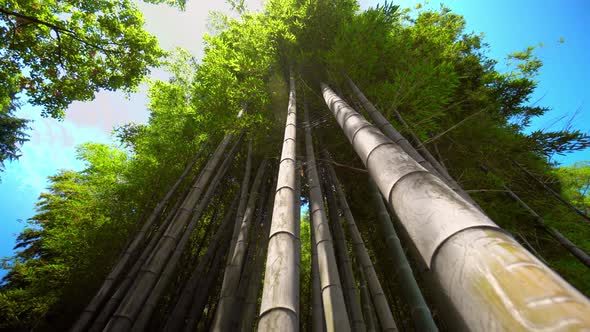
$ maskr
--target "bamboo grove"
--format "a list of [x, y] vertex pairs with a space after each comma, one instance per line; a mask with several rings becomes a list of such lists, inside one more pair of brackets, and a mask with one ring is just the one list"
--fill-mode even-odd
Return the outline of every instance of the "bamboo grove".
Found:
[[[587, 212], [563, 197], [548, 156], [587, 147], [588, 136], [574, 131], [523, 133], [531, 119], [547, 110], [528, 103], [541, 65], [530, 49], [510, 55], [517, 64], [509, 74], [496, 71], [495, 62], [485, 57], [482, 37], [464, 32], [464, 19], [448, 10], [411, 12], [387, 4], [361, 12], [354, 1], [268, 0], [262, 13], [241, 12], [240, 19], [218, 19], [215, 34], [206, 38], [205, 57], [198, 63], [180, 49], [168, 61], [171, 80], [151, 82], [148, 125], [129, 124], [114, 131], [122, 147], [87, 144], [78, 149], [88, 168], [80, 172], [63, 171], [53, 178], [49, 193], [42, 197], [32, 227], [19, 236], [19, 257], [3, 262], [12, 269], [0, 291], [0, 328], [11, 330], [132, 331], [501, 331], [580, 330], [590, 328], [589, 225]], [[71, 240], [67, 257], [54, 250], [55, 231], [68, 228]], [[62, 270], [54, 274], [48, 269], [44, 277], [27, 275], [29, 267], [55, 263]]]

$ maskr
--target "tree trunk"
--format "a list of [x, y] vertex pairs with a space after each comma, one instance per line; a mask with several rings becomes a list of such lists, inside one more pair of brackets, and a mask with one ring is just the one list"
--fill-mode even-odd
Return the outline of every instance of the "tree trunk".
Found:
[[180, 297], [169, 315], [163, 330], [174, 332], [179, 330], [184, 327], [185, 317], [190, 305], [192, 299], [207, 268], [211, 266], [211, 262], [214, 258], [220, 244], [221, 239], [224, 235], [229, 233], [228, 229], [231, 224], [230, 223], [234, 210], [238, 204], [240, 195], [236, 195], [236, 197], [227, 211], [223, 221], [213, 236], [208, 242], [206, 253], [200, 259], [191, 273], [189, 278], [182, 289]]
[[377, 318], [374, 311], [373, 304], [371, 299], [369, 290], [367, 289], [367, 285], [365, 276], [362, 268], [360, 268], [359, 271], [361, 302], [365, 319], [367, 330], [367, 332], [374, 332], [378, 331], [378, 327], [376, 325]]
[[[455, 191], [466, 200], [481, 209], [477, 203], [462, 188], [449, 174], [447, 171], [432, 155], [421, 143], [417, 136], [410, 130], [408, 131], [418, 145], [417, 149], [412, 146], [403, 135], [396, 130], [391, 124], [367, 98], [350, 78], [347, 75], [346, 78], [351, 88], [378, 128], [389, 138], [396, 143], [410, 156], [417, 162], [432, 173], [438, 176], [444, 181]], [[401, 117], [397, 111], [395, 111], [401, 123], [408, 129], [407, 123]]]
[[587, 215], [582, 211], [573, 205], [558, 193], [548, 186], [529, 171], [520, 164], [513, 160], [511, 161], [530, 177], [535, 180], [539, 184], [567, 207], [579, 215], [584, 219], [583, 221], [590, 224], [590, 216]]
[[[361, 268], [368, 282], [369, 289], [375, 306], [382, 330], [387, 331], [397, 331], [398, 329], [392, 314], [391, 309], [376, 272], [361, 235], [357, 227], [343, 190], [334, 170], [330, 163], [326, 163], [326, 168], [331, 181], [335, 187], [339, 205], [343, 212], [357, 261]], [[322, 155], [325, 160], [331, 160], [329, 153], [323, 149]]]
[[268, 189], [269, 185], [265, 178], [260, 191], [260, 196], [256, 208], [256, 217], [251, 227], [252, 231], [250, 235], [249, 243], [246, 257], [241, 275], [234, 305], [232, 307], [232, 312], [229, 317], [231, 317], [232, 330], [237, 331], [242, 327], [243, 315], [246, 305], [246, 301], [247, 293], [251, 285], [259, 284], [261, 281], [260, 275], [256, 274], [257, 265], [261, 265], [259, 260], [255, 260], [259, 254], [263, 239], [266, 234], [264, 233], [263, 214], [268, 198]]
[[[155, 249], [154, 253], [148, 260], [144, 266], [140, 271], [137, 281], [125, 297], [105, 328], [105, 331], [128, 331], [134, 322], [143, 304], [149, 295], [152, 287], [156, 282], [168, 258], [174, 250], [182, 232], [189, 220], [195, 206], [202, 194], [213, 173], [216, 169], [225, 149], [234, 135], [228, 134], [220, 144], [217, 150], [208, 163], [191, 192], [175, 216], [173, 220]], [[242, 141], [242, 135], [241, 134], [234, 147]]]
[[450, 311], [446, 318], [453, 329], [482, 330], [536, 330], [566, 324], [572, 328], [590, 325], [590, 301], [577, 291], [509, 236], [480, 211], [457, 194], [438, 178], [427, 171], [341, 99], [326, 85], [322, 83], [322, 93], [328, 106], [382, 193], [396, 213], [425, 264], [429, 267], [429, 272], [440, 287], [441, 300], [447, 302], [443, 309]]
[[96, 315], [98, 310], [111, 294], [113, 287], [122, 275], [129, 262], [144, 241], [145, 237], [156, 221], [169, 201], [176, 192], [177, 189], [184, 180], [201, 156], [205, 149], [204, 147], [189, 164], [185, 168], [177, 180], [169, 190], [164, 197], [156, 206], [136, 235], [134, 239], [126, 248], [124, 252], [107, 277], [96, 294], [81, 314], [77, 321], [71, 329], [72, 332], [85, 331]]
[[367, 331], [363, 317], [359, 294], [357, 289], [351, 260], [348, 254], [348, 248], [342, 227], [340, 223], [341, 219], [337, 203], [334, 195], [332, 182], [324, 177], [324, 187], [328, 209], [328, 215], [331, 225], [331, 229], [334, 235], [334, 246], [338, 265], [343, 285], [343, 291], [346, 302], [351, 323], [351, 327], [353, 331]]
[[296, 104], [295, 78], [291, 75], [290, 84], [289, 103], [282, 152], [280, 160], [277, 185], [275, 197], [265, 270], [265, 276], [258, 328], [259, 331], [274, 331], [279, 328], [285, 332], [297, 331], [299, 326], [299, 279], [300, 247], [299, 234], [300, 230], [298, 217], [299, 197], [297, 197], [296, 178]]
[[321, 286], [319, 274], [319, 270], [317, 253], [317, 249], [315, 245], [315, 233], [314, 228], [315, 227], [311, 226], [311, 251], [312, 273], [312, 332], [323, 332], [326, 330], [324, 312], [322, 300]]
[[[102, 331], [113, 313], [117, 308], [120, 303], [125, 296], [129, 288], [137, 277], [138, 273], [145, 262], [150, 257], [163, 234], [173, 219], [177, 211], [188, 196], [190, 192], [190, 188], [175, 204], [173, 208], [169, 211], [165, 221], [161, 223], [156, 231], [151, 234], [148, 245], [143, 249], [140, 257], [138, 258], [117, 288], [115, 292], [109, 299], [102, 309], [100, 313], [93, 323], [89, 331], [92, 332], [98, 332]], [[194, 183], [199, 180], [197, 176], [192, 183]]]
[[246, 160], [246, 164], [244, 173], [244, 177], [241, 184], [240, 189], [240, 200], [237, 211], [236, 218], [233, 229], [232, 237], [229, 251], [228, 260], [232, 257], [238, 237], [243, 218], [248, 200], [249, 188], [249, 183], [251, 175], [252, 163], [252, 143], [251, 138], [248, 143], [248, 148]]
[[[196, 286], [194, 290], [183, 295], [182, 300], [187, 301], [184, 311], [181, 316], [170, 317], [169, 320], [174, 319], [174, 325], [164, 329], [166, 331], [180, 331], [183, 326], [186, 331], [194, 331], [201, 317], [208, 298], [214, 288], [215, 281], [220, 273], [229, 245], [231, 238], [232, 223], [235, 219], [235, 215], [239, 200], [239, 196], [236, 196], [231, 206], [227, 211], [222, 224], [219, 228], [211, 242], [204, 257], [199, 263], [193, 272], [191, 279], [196, 281]], [[179, 301], [178, 305], [185, 305]], [[204, 277], [204, 281], [199, 279]], [[180, 320], [180, 324], [177, 320], [176, 319]], [[212, 260], [211, 264], [208, 263]], [[208, 272], [205, 271], [209, 268]]]
[[267, 163], [265, 158], [261, 163], [258, 170], [250, 192], [246, 210], [244, 214], [236, 244], [234, 248], [233, 256], [228, 259], [229, 264], [226, 266], [221, 290], [220, 299], [212, 327], [212, 331], [226, 331], [235, 330], [235, 326], [232, 326], [235, 319], [232, 315], [237, 293], [239, 288], [240, 279], [248, 246], [248, 236], [255, 210], [261, 183], [265, 172]]
[[239, 145], [239, 140], [234, 146], [218, 169], [217, 173], [211, 182], [206, 192], [195, 209], [194, 215], [184, 231], [182, 236], [168, 260], [165, 267], [160, 274], [159, 278], [153, 288], [152, 288], [146, 301], [142, 307], [139, 315], [133, 325], [132, 331], [136, 331], [140, 332], [145, 330], [151, 318], [152, 314], [158, 303], [161, 296], [164, 292], [171, 281], [177, 265], [199, 221], [217, 190], [218, 187], [230, 166]]
[[309, 207], [310, 217], [315, 233], [315, 245], [317, 250], [321, 284], [324, 313], [327, 331], [350, 331], [351, 329], [337, 266], [336, 259], [331, 236], [324, 205], [324, 200], [317, 171], [311, 132], [307, 111], [305, 109], [305, 143], [307, 159], [306, 172], [308, 183], [310, 199]]
[[253, 328], [253, 324], [255, 320], [259, 294], [262, 283], [262, 275], [264, 267], [264, 260], [268, 246], [268, 238], [270, 230], [273, 201], [274, 196], [272, 192], [271, 188], [276, 188], [276, 179], [268, 185], [265, 202], [266, 202], [265, 206], [261, 204], [260, 214], [262, 218], [263, 226], [262, 233], [259, 240], [259, 244], [256, 253], [251, 276], [247, 285], [245, 285], [247, 289], [244, 304], [244, 308], [241, 313], [240, 331], [245, 332], [250, 332]]

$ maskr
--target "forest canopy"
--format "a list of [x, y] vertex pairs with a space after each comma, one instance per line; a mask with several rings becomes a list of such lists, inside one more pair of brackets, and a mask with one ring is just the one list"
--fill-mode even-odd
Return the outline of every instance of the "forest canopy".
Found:
[[[227, 148], [234, 161], [220, 168], [225, 173], [179, 258], [178, 267], [155, 308], [148, 327], [158, 330], [171, 313], [185, 283], [215, 237], [213, 232], [233, 205], [244, 177], [254, 185], [257, 168], [264, 160], [270, 165], [260, 184], [260, 197], [273, 186], [280, 154], [289, 95], [289, 72], [296, 73], [298, 107], [310, 109], [310, 125], [318, 143], [317, 152], [328, 151], [389, 302], [399, 304], [393, 311], [399, 330], [416, 330], [409, 319], [411, 308], [404, 302], [392, 276], [395, 269], [375, 221], [379, 217], [374, 207], [365, 201], [372, 195], [362, 161], [357, 157], [321, 99], [320, 82], [328, 82], [361, 113], [361, 104], [347, 82], [350, 78], [379, 110], [416, 148], [425, 147], [492, 220], [584, 294], [590, 294], [590, 277], [585, 266], [545, 230], [556, 230], [585, 252], [590, 252], [590, 229], [580, 216], [545, 192], [546, 185], [583, 212], [589, 214], [589, 167], [587, 162], [559, 168], [549, 159], [552, 155], [581, 150], [590, 146], [590, 136], [577, 130], [529, 131], [530, 120], [544, 114], [548, 109], [530, 102], [542, 64], [530, 47], [510, 55], [514, 65], [511, 72], [499, 72], [496, 61], [487, 57], [485, 37], [465, 31], [466, 19], [447, 8], [411, 11], [388, 3], [362, 11], [354, 0], [321, 1], [267, 0], [263, 12], [249, 12], [239, 3], [234, 4], [241, 16], [218, 18], [215, 32], [205, 37], [205, 56], [198, 60], [182, 49], [166, 54], [144, 29], [142, 15], [131, 1], [41, 2], [6, 1], [0, 8], [0, 52], [7, 60], [0, 63], [0, 80], [7, 83], [0, 90], [0, 161], [18, 158], [18, 148], [26, 139], [27, 122], [12, 115], [23, 101], [43, 108], [44, 115], [60, 118], [73, 100], [92, 100], [99, 89], [133, 91], [154, 66], [162, 66], [172, 75], [168, 81], [149, 81], [149, 123], [124, 125], [114, 129], [115, 146], [87, 142], [78, 148], [78, 158], [86, 163], [82, 171], [63, 170], [50, 177], [49, 189], [41, 195], [26, 229], [18, 236], [15, 256], [3, 259], [2, 266], [9, 271], [0, 287], [0, 330], [65, 330], [73, 325], [143, 223], [184, 174], [150, 234], [155, 234], [182, 200], [220, 142], [232, 135], [250, 143]], [[310, 263], [301, 264], [301, 310], [312, 306]], [[312, 261], [309, 215], [301, 220], [302, 263]], [[541, 223], [506, 192], [511, 191], [543, 218]], [[301, 330], [310, 330], [311, 311], [301, 312]], [[257, 249], [263, 243], [262, 226], [250, 237]], [[262, 221], [270, 213], [262, 202], [254, 212]], [[301, 198], [307, 205], [310, 187], [302, 180]], [[444, 328], [444, 317], [435, 306], [433, 319]], [[207, 311], [199, 329], [213, 322], [213, 313]], [[424, 271], [423, 262], [410, 258], [415, 271]], [[153, 0], [183, 8], [184, 2]], [[206, 300], [216, 304], [217, 294], [207, 295]], [[416, 272], [419, 285], [425, 288], [421, 272]], [[242, 165], [254, 164], [249, 174]], [[256, 250], [245, 256], [255, 261]], [[424, 294], [431, 305], [430, 289]], [[210, 284], [215, 291], [222, 285]], [[305, 151], [300, 142], [297, 151]]]

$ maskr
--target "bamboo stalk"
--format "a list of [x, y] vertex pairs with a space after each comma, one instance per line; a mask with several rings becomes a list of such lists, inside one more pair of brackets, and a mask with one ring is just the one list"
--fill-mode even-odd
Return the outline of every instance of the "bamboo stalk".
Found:
[[[215, 255], [210, 267], [207, 259], [203, 259], [194, 270], [193, 275], [198, 279], [205, 275], [203, 282], [199, 282], [194, 292], [185, 297], [189, 304], [184, 314], [184, 319], [181, 320], [181, 324], [175, 321], [177, 328], [168, 327], [167, 331], [180, 331], [183, 325], [185, 331], [194, 331], [196, 326], [200, 320], [205, 306], [211, 292], [215, 290], [212, 286], [220, 273], [229, 245], [231, 238], [231, 222], [234, 220], [239, 200], [238, 194], [231, 206], [227, 211], [222, 224], [219, 228], [215, 236], [211, 241], [215, 245], [210, 245], [206, 254], [206, 258]], [[208, 266], [210, 269], [206, 272]]]
[[315, 233], [314, 228], [315, 227], [311, 226], [311, 251], [312, 273], [312, 332], [323, 332], [326, 330], [324, 312], [322, 300], [321, 285], [320, 281], [319, 272], [317, 249], [315, 245]]
[[351, 260], [348, 254], [348, 250], [345, 237], [344, 232], [340, 223], [341, 221], [338, 205], [334, 196], [333, 183], [324, 176], [324, 188], [328, 210], [328, 217], [329, 217], [334, 240], [334, 246], [340, 274], [342, 276], [343, 290], [351, 323], [351, 327], [353, 331], [366, 331], [366, 327], [364, 322], [358, 289], [357, 289]]
[[520, 164], [516, 161], [512, 160], [514, 164], [518, 167], [530, 177], [538, 183], [551, 194], [562, 203], [571, 210], [582, 217], [584, 219], [583, 221], [590, 224], [590, 216], [586, 215], [583, 211], [574, 206], [564, 198], [558, 193], [548, 186]]
[[535, 220], [537, 224], [551, 236], [561, 245], [567, 250], [582, 263], [588, 267], [590, 267], [590, 256], [572, 242], [566, 237], [554, 228], [547, 225], [542, 217], [538, 214], [536, 212], [508, 187], [504, 185], [503, 187], [506, 191], [509, 196], [514, 200], [530, 214]]
[[574, 330], [590, 326], [590, 301], [556, 274], [504, 232], [479, 210], [457, 194], [438, 178], [427, 171], [334, 93], [327, 85], [322, 83], [322, 92], [326, 103], [376, 183], [382, 195], [387, 198], [388, 205], [393, 208], [424, 263], [428, 266], [431, 277], [440, 286], [438, 290], [449, 314], [446, 318], [450, 326], [456, 329], [477, 331], [484, 330], [534, 331], [560, 328]]
[[248, 147], [244, 175], [240, 188], [240, 201], [239, 203], [233, 230], [231, 242], [229, 252], [227, 265], [230, 264], [229, 260], [233, 255], [235, 248], [246, 207], [248, 199], [249, 189], [249, 183], [251, 175], [252, 161], [252, 140], [250, 139], [248, 143]]
[[378, 330], [377, 323], [376, 324], [377, 319], [376, 315], [374, 311], [373, 304], [371, 300], [370, 293], [367, 287], [367, 284], [362, 267], [359, 271], [360, 286], [361, 302], [367, 328], [367, 332], [375, 332]]
[[399, 282], [401, 294], [411, 309], [411, 316], [413, 324], [418, 331], [439, 331], [426, 302], [414, 277], [412, 269], [405, 255], [403, 248], [391, 221], [389, 214], [377, 187], [371, 179], [369, 179], [369, 186], [371, 194], [377, 213], [377, 217], [380, 231], [384, 235], [386, 244], [396, 272], [396, 277]]
[[117, 281], [122, 275], [129, 262], [144, 241], [148, 232], [153, 226], [156, 221], [169, 201], [176, 192], [180, 185], [200, 158], [205, 149], [203, 147], [195, 157], [185, 168], [177, 180], [169, 190], [164, 197], [156, 206], [141, 228], [136, 235], [134, 239], [127, 247], [124, 252], [103, 283], [93, 298], [89, 303], [81, 314], [77, 321], [71, 328], [72, 332], [84, 331], [96, 316], [98, 310], [107, 299], [111, 292]]
[[[345, 194], [334, 170], [330, 164], [327, 164], [326, 167], [329, 177], [335, 188], [339, 206], [342, 210], [346, 224], [348, 229], [356, 259], [360, 266], [366, 278], [373, 301], [382, 330], [387, 331], [396, 331], [398, 330], [385, 294], [363, 240], [347, 201]], [[322, 152], [324, 159], [331, 159], [329, 153], [324, 149]], [[423, 330], [427, 332], [432, 330]]]
[[264, 285], [258, 327], [258, 331], [274, 331], [280, 328], [284, 332], [297, 331], [299, 326], [299, 276], [300, 250], [298, 210], [299, 208], [296, 184], [296, 102], [295, 79], [291, 74], [290, 83], [289, 102], [281, 157], [280, 159], [277, 185], [275, 196], [266, 263]]
[[177, 265], [202, 215], [216, 192], [218, 187], [230, 166], [237, 151], [240, 141], [238, 140], [234, 145], [219, 168], [217, 173], [211, 182], [206, 192], [195, 209], [194, 215], [184, 231], [172, 254], [168, 259], [164, 268], [160, 274], [159, 278], [151, 290], [149, 296], [143, 305], [137, 318], [133, 324], [132, 331], [136, 331], [140, 332], [146, 330], [148, 324], [156, 307], [160, 298], [166, 289], [171, 280]]
[[421, 143], [418, 137], [409, 127], [397, 110], [394, 110], [398, 119], [406, 128], [417, 145], [415, 149], [400, 132], [395, 129], [392, 125], [366, 97], [362, 92], [350, 78], [346, 76], [347, 81], [361, 103], [378, 128], [389, 138], [396, 143], [411, 157], [417, 162], [431, 172], [439, 177], [444, 181], [456, 192], [466, 200], [481, 209], [477, 203], [473, 200], [449, 174], [445, 167], [443, 167]]
[[324, 312], [327, 332], [335, 331], [342, 332], [351, 330], [336, 261], [332, 238], [323, 202], [323, 195], [317, 170], [312, 139], [307, 110], [305, 108], [305, 143], [307, 159], [306, 172], [308, 183], [310, 199], [310, 217], [315, 233], [315, 244], [317, 251]]
[[270, 230], [272, 209], [273, 205], [273, 196], [270, 188], [276, 188], [276, 176], [272, 183], [272, 187], [268, 188], [265, 200], [266, 204], [261, 206], [261, 211], [262, 220], [264, 224], [257, 251], [251, 279], [249, 283], [246, 285], [247, 289], [244, 304], [244, 309], [241, 315], [242, 319], [240, 325], [240, 330], [243, 332], [248, 332], [252, 331], [253, 324], [255, 320], [258, 301], [258, 297], [262, 283], [262, 274], [264, 271], [264, 260], [268, 246], [268, 238]]
[[212, 331], [229, 331], [236, 328], [232, 324], [232, 318], [229, 316], [234, 312], [233, 308], [238, 290], [248, 246], [248, 236], [251, 226], [262, 180], [266, 170], [267, 162], [265, 158], [260, 164], [259, 168], [252, 186], [244, 215], [232, 257], [227, 260], [231, 263], [226, 266], [217, 311], [212, 326]]
[[[168, 257], [174, 250], [182, 232], [188, 222], [193, 209], [203, 192], [218, 164], [221, 159], [223, 152], [234, 135], [228, 134], [220, 144], [216, 152], [208, 163], [188, 196], [175, 216], [173, 221], [164, 233], [155, 250], [153, 255], [149, 258], [144, 266], [140, 271], [137, 282], [132, 287], [123, 300], [105, 328], [105, 331], [128, 331], [131, 327], [144, 302], [149, 295], [149, 292], [156, 281]], [[239, 141], [241, 141], [241, 135]]]
[[[103, 330], [109, 319], [120, 303], [125, 296], [129, 288], [137, 277], [140, 270], [143, 265], [152, 254], [157, 244], [175, 216], [177, 211], [190, 193], [190, 187], [189, 190], [176, 202], [174, 207], [170, 210], [164, 222], [159, 225], [157, 231], [150, 235], [149, 243], [142, 251], [141, 255], [136, 261], [133, 266], [126, 275], [123, 281], [120, 283], [115, 292], [109, 299], [102, 309], [100, 313], [91, 326], [89, 330], [91, 332], [99, 332]], [[197, 176], [192, 183], [195, 183], [198, 181], [199, 176]]]

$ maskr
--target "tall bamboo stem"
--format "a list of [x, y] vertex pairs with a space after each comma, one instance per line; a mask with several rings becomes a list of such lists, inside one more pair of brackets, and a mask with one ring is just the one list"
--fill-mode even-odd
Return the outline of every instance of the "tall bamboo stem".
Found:
[[327, 332], [337, 331], [342, 332], [351, 330], [336, 261], [332, 238], [324, 206], [324, 201], [317, 169], [307, 109], [304, 109], [305, 119], [305, 143], [307, 160], [306, 167], [306, 174], [308, 182], [310, 201], [309, 205], [310, 217], [315, 234], [315, 245], [317, 250], [325, 321]]
[[[192, 293], [188, 294], [185, 298], [188, 304], [184, 313], [184, 319], [180, 319], [180, 324], [175, 320], [175, 328], [169, 327], [165, 330], [173, 332], [180, 331], [183, 325], [186, 331], [194, 331], [196, 326], [199, 322], [208, 299], [211, 292], [215, 290], [213, 286], [220, 273], [231, 239], [232, 221], [234, 221], [240, 195], [236, 195], [233, 203], [226, 212], [224, 219], [215, 236], [211, 239], [211, 243], [204, 257], [199, 263], [193, 272], [193, 277], [197, 279], [203, 278]], [[209, 262], [211, 257], [215, 257], [210, 265]]]
[[558, 193], [548, 186], [529, 171], [519, 163], [515, 161], [512, 162], [530, 177], [538, 183], [547, 191], [571, 210], [582, 217], [584, 222], [590, 223], [590, 216], [587, 215], [582, 211], [573, 205]]
[[456, 193], [437, 177], [430, 173], [416, 162], [399, 147], [355, 111], [326, 85], [322, 83], [322, 92], [326, 103], [378, 186], [381, 193], [395, 212], [434, 280], [440, 286], [438, 290], [448, 312], [446, 319], [452, 328], [477, 331], [484, 330], [520, 330], [525, 331], [560, 328], [579, 329], [590, 326], [590, 301], [581, 294], [504, 232], [479, 210]]
[[[393, 317], [389, 303], [385, 294], [363, 240], [349, 206], [344, 191], [330, 162], [325, 164], [329, 177], [335, 188], [339, 206], [342, 210], [347, 226], [356, 258], [366, 278], [373, 301], [382, 330], [389, 331], [397, 331], [397, 326]], [[323, 158], [327, 160], [331, 160], [329, 153], [324, 149], [322, 153]]]
[[238, 290], [246, 253], [248, 246], [248, 236], [254, 214], [255, 209], [261, 183], [266, 170], [266, 159], [264, 159], [260, 165], [251, 188], [246, 210], [243, 216], [239, 233], [234, 249], [233, 256], [228, 260], [230, 264], [226, 266], [220, 295], [220, 299], [212, 327], [212, 331], [229, 331], [236, 328], [232, 325], [233, 319], [230, 317], [233, 313], [233, 308]]
[[[418, 148], [414, 148], [399, 131], [396, 130], [392, 125], [370, 101], [366, 97], [362, 92], [350, 78], [346, 76], [347, 82], [367, 112], [378, 128], [389, 138], [400, 146], [404, 151], [421, 165], [434, 174], [438, 176], [444, 181], [455, 191], [466, 200], [479, 208], [479, 206], [448, 173], [445, 167], [442, 166], [422, 144], [418, 144]], [[409, 129], [410, 134], [417, 143], [420, 143], [420, 139]], [[397, 111], [395, 111], [402, 124], [408, 129], [407, 123], [403, 120]]]
[[219, 168], [217, 173], [211, 182], [206, 192], [195, 209], [194, 215], [184, 231], [171, 256], [169, 257], [165, 267], [160, 274], [159, 278], [154, 286], [151, 290], [149, 296], [141, 309], [141, 311], [133, 325], [132, 330], [140, 332], [146, 329], [158, 302], [171, 280], [176, 269], [176, 267], [202, 215], [216, 192], [218, 187], [230, 166], [237, 151], [240, 141], [238, 141], [228, 154]]
[[176, 214], [174, 219], [163, 235], [154, 252], [140, 271], [137, 282], [133, 286], [122, 301], [117, 310], [105, 328], [105, 331], [128, 331], [134, 322], [143, 304], [147, 298], [152, 287], [155, 283], [163, 268], [168, 257], [174, 250], [182, 232], [189, 220], [195, 206], [204, 191], [205, 187], [209, 182], [213, 173], [221, 159], [223, 152], [231, 140], [233, 135], [228, 133], [203, 171], [202, 174], [179, 210]]
[[278, 180], [275, 195], [268, 249], [258, 331], [275, 331], [279, 329], [285, 332], [298, 331], [299, 325], [299, 298], [300, 230], [298, 216], [299, 200], [297, 196], [296, 179], [296, 103], [295, 80], [291, 74], [290, 83], [289, 102], [281, 157], [279, 164]]
[[203, 147], [195, 157], [185, 168], [177, 180], [169, 190], [164, 197], [156, 206], [141, 228], [135, 236], [133, 240], [126, 248], [124, 252], [103, 283], [93, 298], [86, 307], [75, 324], [71, 329], [72, 332], [84, 331], [95, 317], [100, 306], [106, 301], [118, 279], [121, 277], [130, 260], [136, 253], [138, 249], [144, 241], [147, 234], [154, 224], [171, 198], [176, 193], [177, 189], [200, 158], [205, 149]]
[[324, 188], [328, 210], [328, 216], [330, 220], [331, 227], [333, 234], [335, 252], [343, 285], [343, 291], [345, 298], [351, 323], [351, 327], [353, 331], [366, 331], [366, 327], [364, 322], [358, 289], [357, 289], [351, 260], [348, 254], [348, 249], [342, 227], [340, 223], [341, 221], [338, 205], [334, 196], [333, 185], [331, 181], [326, 177], [324, 177]]

